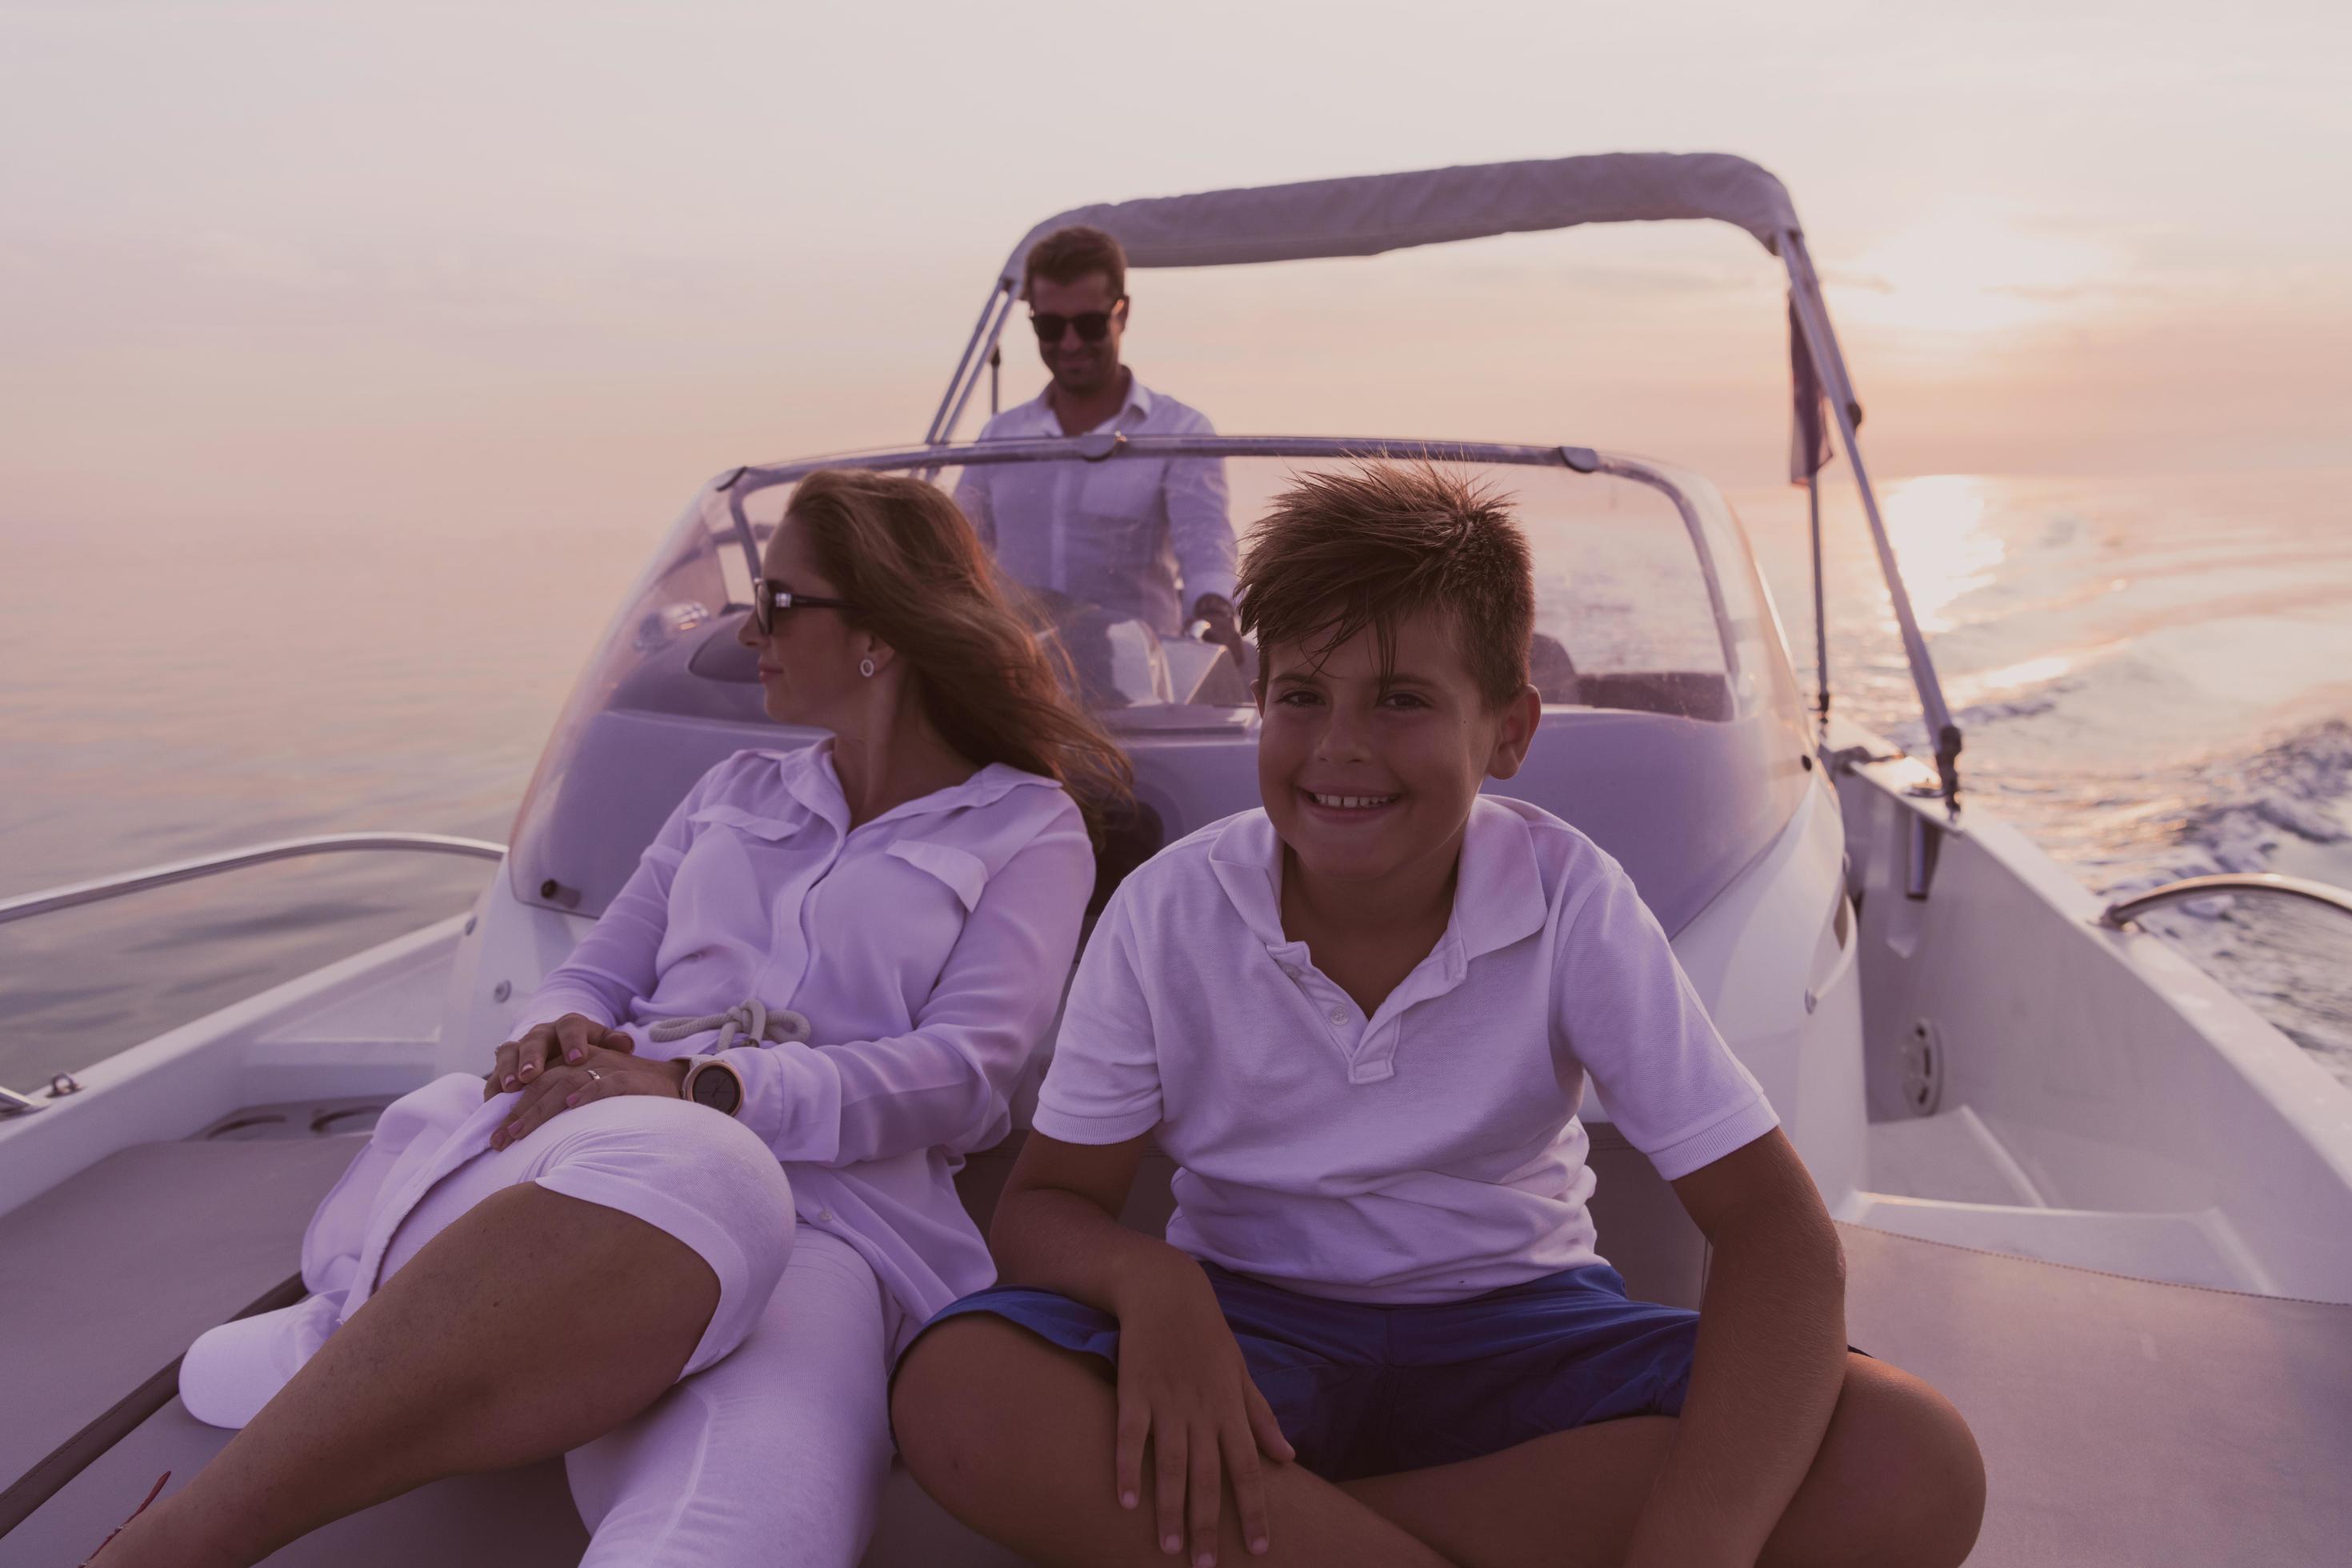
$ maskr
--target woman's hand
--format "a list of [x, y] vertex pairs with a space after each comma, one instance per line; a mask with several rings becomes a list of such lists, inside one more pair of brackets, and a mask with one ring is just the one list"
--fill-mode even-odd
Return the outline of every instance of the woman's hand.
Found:
[[528, 1086], [560, 1059], [574, 1066], [583, 1062], [586, 1050], [596, 1047], [625, 1052], [634, 1050], [634, 1037], [576, 1012], [532, 1027], [518, 1039], [498, 1047], [492, 1069], [487, 1074], [484, 1099]]
[[596, 1100], [631, 1094], [678, 1097], [689, 1061], [686, 1059], [644, 1059], [624, 1051], [589, 1045], [575, 1064], [569, 1059], [549, 1066], [523, 1088], [507, 1120], [495, 1130], [490, 1140], [493, 1150], [509, 1147], [562, 1112]]
[[1244, 1539], [1253, 1553], [1265, 1551], [1269, 1536], [1258, 1456], [1286, 1463], [1296, 1456], [1251, 1375], [1203, 1271], [1192, 1259], [1179, 1256], [1120, 1292], [1115, 1471], [1122, 1508], [1139, 1507], [1145, 1441], [1153, 1448], [1158, 1540], [1164, 1553], [1181, 1552], [1189, 1529], [1194, 1563], [1214, 1562], [1222, 1477], [1230, 1475]]

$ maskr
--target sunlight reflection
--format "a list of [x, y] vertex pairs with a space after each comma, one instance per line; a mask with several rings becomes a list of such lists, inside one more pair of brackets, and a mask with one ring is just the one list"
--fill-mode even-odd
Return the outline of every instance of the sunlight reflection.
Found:
[[1841, 320], [1933, 332], [1974, 332], [2018, 327], [2045, 320], [2074, 303], [2112, 265], [2105, 250], [2083, 241], [2022, 231], [1999, 220], [1949, 212], [1885, 240], [1845, 267], [1835, 306]]
[[2076, 660], [2073, 655], [2056, 654], [2024, 660], [1973, 677], [1968, 684], [1979, 696], [2043, 684], [2065, 675], [2074, 668]]
[[1954, 622], [1944, 614], [1959, 599], [1990, 584], [2007, 552], [2003, 541], [1986, 524], [1987, 483], [1976, 475], [1935, 475], [1902, 480], [1888, 487], [1883, 500], [1888, 532], [1922, 630], [1930, 634], [1950, 629]]

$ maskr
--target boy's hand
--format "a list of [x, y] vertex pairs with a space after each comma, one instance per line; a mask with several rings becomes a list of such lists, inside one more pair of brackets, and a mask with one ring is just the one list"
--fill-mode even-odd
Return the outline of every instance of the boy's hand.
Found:
[[1269, 1539], [1258, 1454], [1283, 1464], [1296, 1458], [1265, 1398], [1256, 1389], [1205, 1275], [1196, 1261], [1171, 1250], [1168, 1258], [1120, 1291], [1115, 1472], [1122, 1508], [1139, 1507], [1146, 1439], [1153, 1449], [1158, 1540], [1164, 1553], [1179, 1553], [1189, 1531], [1193, 1563], [1206, 1568], [1215, 1561], [1222, 1475], [1230, 1475], [1243, 1536], [1254, 1554], [1266, 1552]]

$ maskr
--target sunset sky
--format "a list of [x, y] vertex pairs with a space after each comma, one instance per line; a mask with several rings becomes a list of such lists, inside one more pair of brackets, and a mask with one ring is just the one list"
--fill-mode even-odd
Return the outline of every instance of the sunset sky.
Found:
[[[1805, 220], [1870, 417], [1865, 440], [1885, 473], [2137, 473], [2352, 465], [2352, 8], [2339, 4], [1929, 5], [1228, 4], [1044, 9], [959, 5], [11, 4], [0, 25], [0, 531], [329, 514], [345, 525], [484, 528], [520, 510], [660, 521], [720, 467], [919, 437], [996, 264], [1031, 221], [1091, 200], [1619, 148], [1731, 151], [1779, 173]], [[1733, 486], [1770, 481], [1786, 445], [1776, 266], [1741, 233], [1680, 227], [1515, 237], [1369, 260], [1136, 277], [1129, 363], [1232, 429], [1525, 438], [1622, 447], [1694, 462]], [[1043, 377], [1021, 334], [1008, 339], [1007, 395], [1028, 395]]]

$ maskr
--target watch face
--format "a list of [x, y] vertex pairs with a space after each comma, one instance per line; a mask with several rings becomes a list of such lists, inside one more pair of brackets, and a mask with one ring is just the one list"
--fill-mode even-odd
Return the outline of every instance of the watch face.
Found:
[[694, 1101], [730, 1115], [738, 1109], [741, 1097], [740, 1085], [730, 1068], [717, 1064], [697, 1068], [690, 1086], [690, 1095]]

